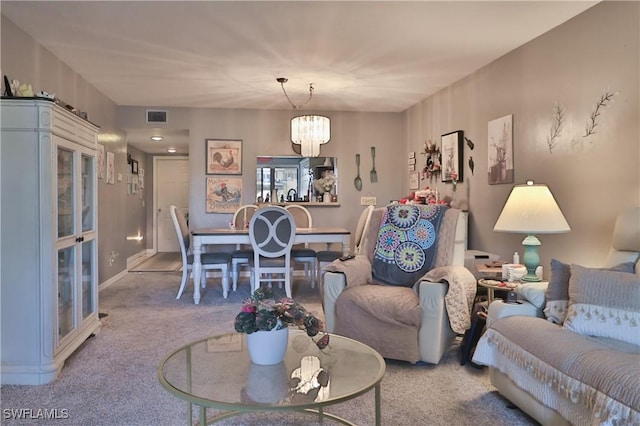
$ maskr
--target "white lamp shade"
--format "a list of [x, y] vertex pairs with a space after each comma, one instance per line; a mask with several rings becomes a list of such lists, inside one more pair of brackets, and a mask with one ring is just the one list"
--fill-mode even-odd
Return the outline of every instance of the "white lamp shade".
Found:
[[301, 145], [301, 155], [304, 157], [318, 157], [320, 154], [320, 145], [329, 142], [330, 138], [330, 120], [327, 116], [313, 115], [303, 115], [292, 118], [291, 123], [291, 141], [295, 144]]
[[543, 184], [526, 183], [528, 184], [514, 186], [494, 227], [494, 231], [503, 232], [534, 234], [557, 233], [569, 232], [570, 228], [549, 188]]

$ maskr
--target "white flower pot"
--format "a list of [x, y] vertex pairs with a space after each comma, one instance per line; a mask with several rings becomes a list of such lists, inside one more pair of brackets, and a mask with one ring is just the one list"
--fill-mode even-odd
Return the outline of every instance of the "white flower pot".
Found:
[[327, 192], [325, 192], [323, 196], [323, 199], [324, 203], [329, 203], [333, 200], [332, 199], [331, 193]]
[[284, 362], [273, 365], [259, 365], [251, 362], [248, 370], [247, 383], [245, 390], [248, 397], [254, 402], [264, 404], [276, 404], [286, 398], [289, 390], [289, 380]]
[[278, 330], [258, 331], [253, 333], [247, 334], [246, 338], [249, 355], [252, 362], [259, 365], [274, 365], [280, 363], [284, 358], [287, 349], [289, 329], [286, 327]]

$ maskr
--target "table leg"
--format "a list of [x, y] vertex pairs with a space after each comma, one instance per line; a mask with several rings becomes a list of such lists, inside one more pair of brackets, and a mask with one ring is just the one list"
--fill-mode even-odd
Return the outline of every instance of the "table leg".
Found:
[[193, 271], [194, 297], [193, 295], [195, 305], [199, 303], [201, 297], [200, 292], [201, 268], [201, 256], [202, 246], [199, 237], [193, 237], [192, 240], [193, 244], [193, 248], [192, 248], [194, 256]]
[[378, 383], [375, 387], [375, 422], [376, 426], [381, 426], [381, 396], [380, 383]]
[[493, 302], [494, 298], [494, 289], [489, 287], [487, 289], [487, 302], [488, 302], [487, 306], [488, 306]]
[[342, 247], [343, 251], [343, 255], [349, 255], [351, 250], [350, 245], [350, 236], [349, 234], [345, 234], [347, 235], [343, 236]]
[[199, 425], [207, 425], [206, 416], [206, 407], [202, 406], [200, 406], [200, 416]]

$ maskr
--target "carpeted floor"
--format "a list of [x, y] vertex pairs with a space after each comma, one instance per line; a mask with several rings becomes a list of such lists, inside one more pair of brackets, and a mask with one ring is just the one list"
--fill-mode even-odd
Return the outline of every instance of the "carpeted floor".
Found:
[[[187, 404], [174, 397], [161, 387], [157, 378], [157, 365], [166, 354], [191, 341], [209, 336], [233, 331], [233, 320], [238, 311], [243, 298], [249, 294], [248, 282], [242, 281], [237, 292], [231, 292], [228, 299], [223, 299], [219, 281], [211, 280], [208, 288], [204, 289], [200, 305], [193, 304], [191, 287], [187, 290], [180, 300], [175, 299], [180, 279], [180, 273], [130, 273], [117, 283], [100, 292], [100, 312], [107, 314], [100, 332], [85, 342], [67, 361], [57, 381], [43, 386], [1, 386], [2, 425], [178, 425], [186, 422]], [[382, 423], [389, 426], [406, 425], [532, 425], [537, 424], [519, 410], [508, 408], [508, 403], [490, 386], [487, 371], [459, 365], [456, 343], [438, 365], [413, 365], [403, 362], [387, 361], [387, 371], [382, 382]], [[221, 425], [317, 425], [317, 418], [307, 414], [284, 413], [255, 413], [222, 421]], [[359, 425], [372, 425], [374, 421], [374, 396], [372, 391], [353, 400], [331, 406], [328, 411], [341, 416]], [[56, 409], [68, 413], [67, 418], [55, 420], [11, 419], [7, 414], [12, 409]], [[305, 283], [295, 281], [293, 295], [310, 310], [323, 315], [317, 291]], [[325, 424], [331, 425], [336, 423], [325, 419]]]
[[181, 270], [182, 262], [181, 253], [177, 252], [160, 252], [162, 253], [157, 253], [145, 260], [131, 269], [130, 272], [173, 272]]

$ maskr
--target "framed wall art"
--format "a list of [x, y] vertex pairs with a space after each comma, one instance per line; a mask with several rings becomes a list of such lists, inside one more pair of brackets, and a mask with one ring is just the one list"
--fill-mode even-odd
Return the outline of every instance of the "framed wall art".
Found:
[[131, 160], [131, 170], [132, 174], [137, 175], [139, 172], [139, 164], [137, 160]]
[[448, 133], [441, 136], [441, 170], [442, 182], [452, 182], [454, 176], [457, 182], [463, 182], [463, 167], [462, 163], [463, 141], [464, 138], [463, 131], [459, 130]]
[[205, 139], [206, 159], [206, 174], [210, 175], [215, 174], [242, 175], [242, 140]]
[[417, 172], [413, 172], [409, 174], [409, 188], [410, 190], [414, 190], [419, 189], [420, 185], [420, 174]]
[[106, 171], [105, 163], [106, 159], [105, 158], [105, 148], [103, 145], [99, 144], [97, 146], [97, 153], [96, 157], [97, 165], [96, 169], [97, 171], [97, 175], [98, 179], [105, 179], [105, 169]]
[[206, 180], [206, 213], [234, 213], [240, 206], [242, 195], [242, 178], [232, 177], [208, 177]]
[[115, 153], [111, 152], [107, 152], [106, 155], [106, 183], [111, 184], [115, 184]]
[[488, 123], [488, 184], [494, 184], [513, 183], [514, 179], [513, 154], [513, 115], [507, 115], [500, 118], [493, 120]]

